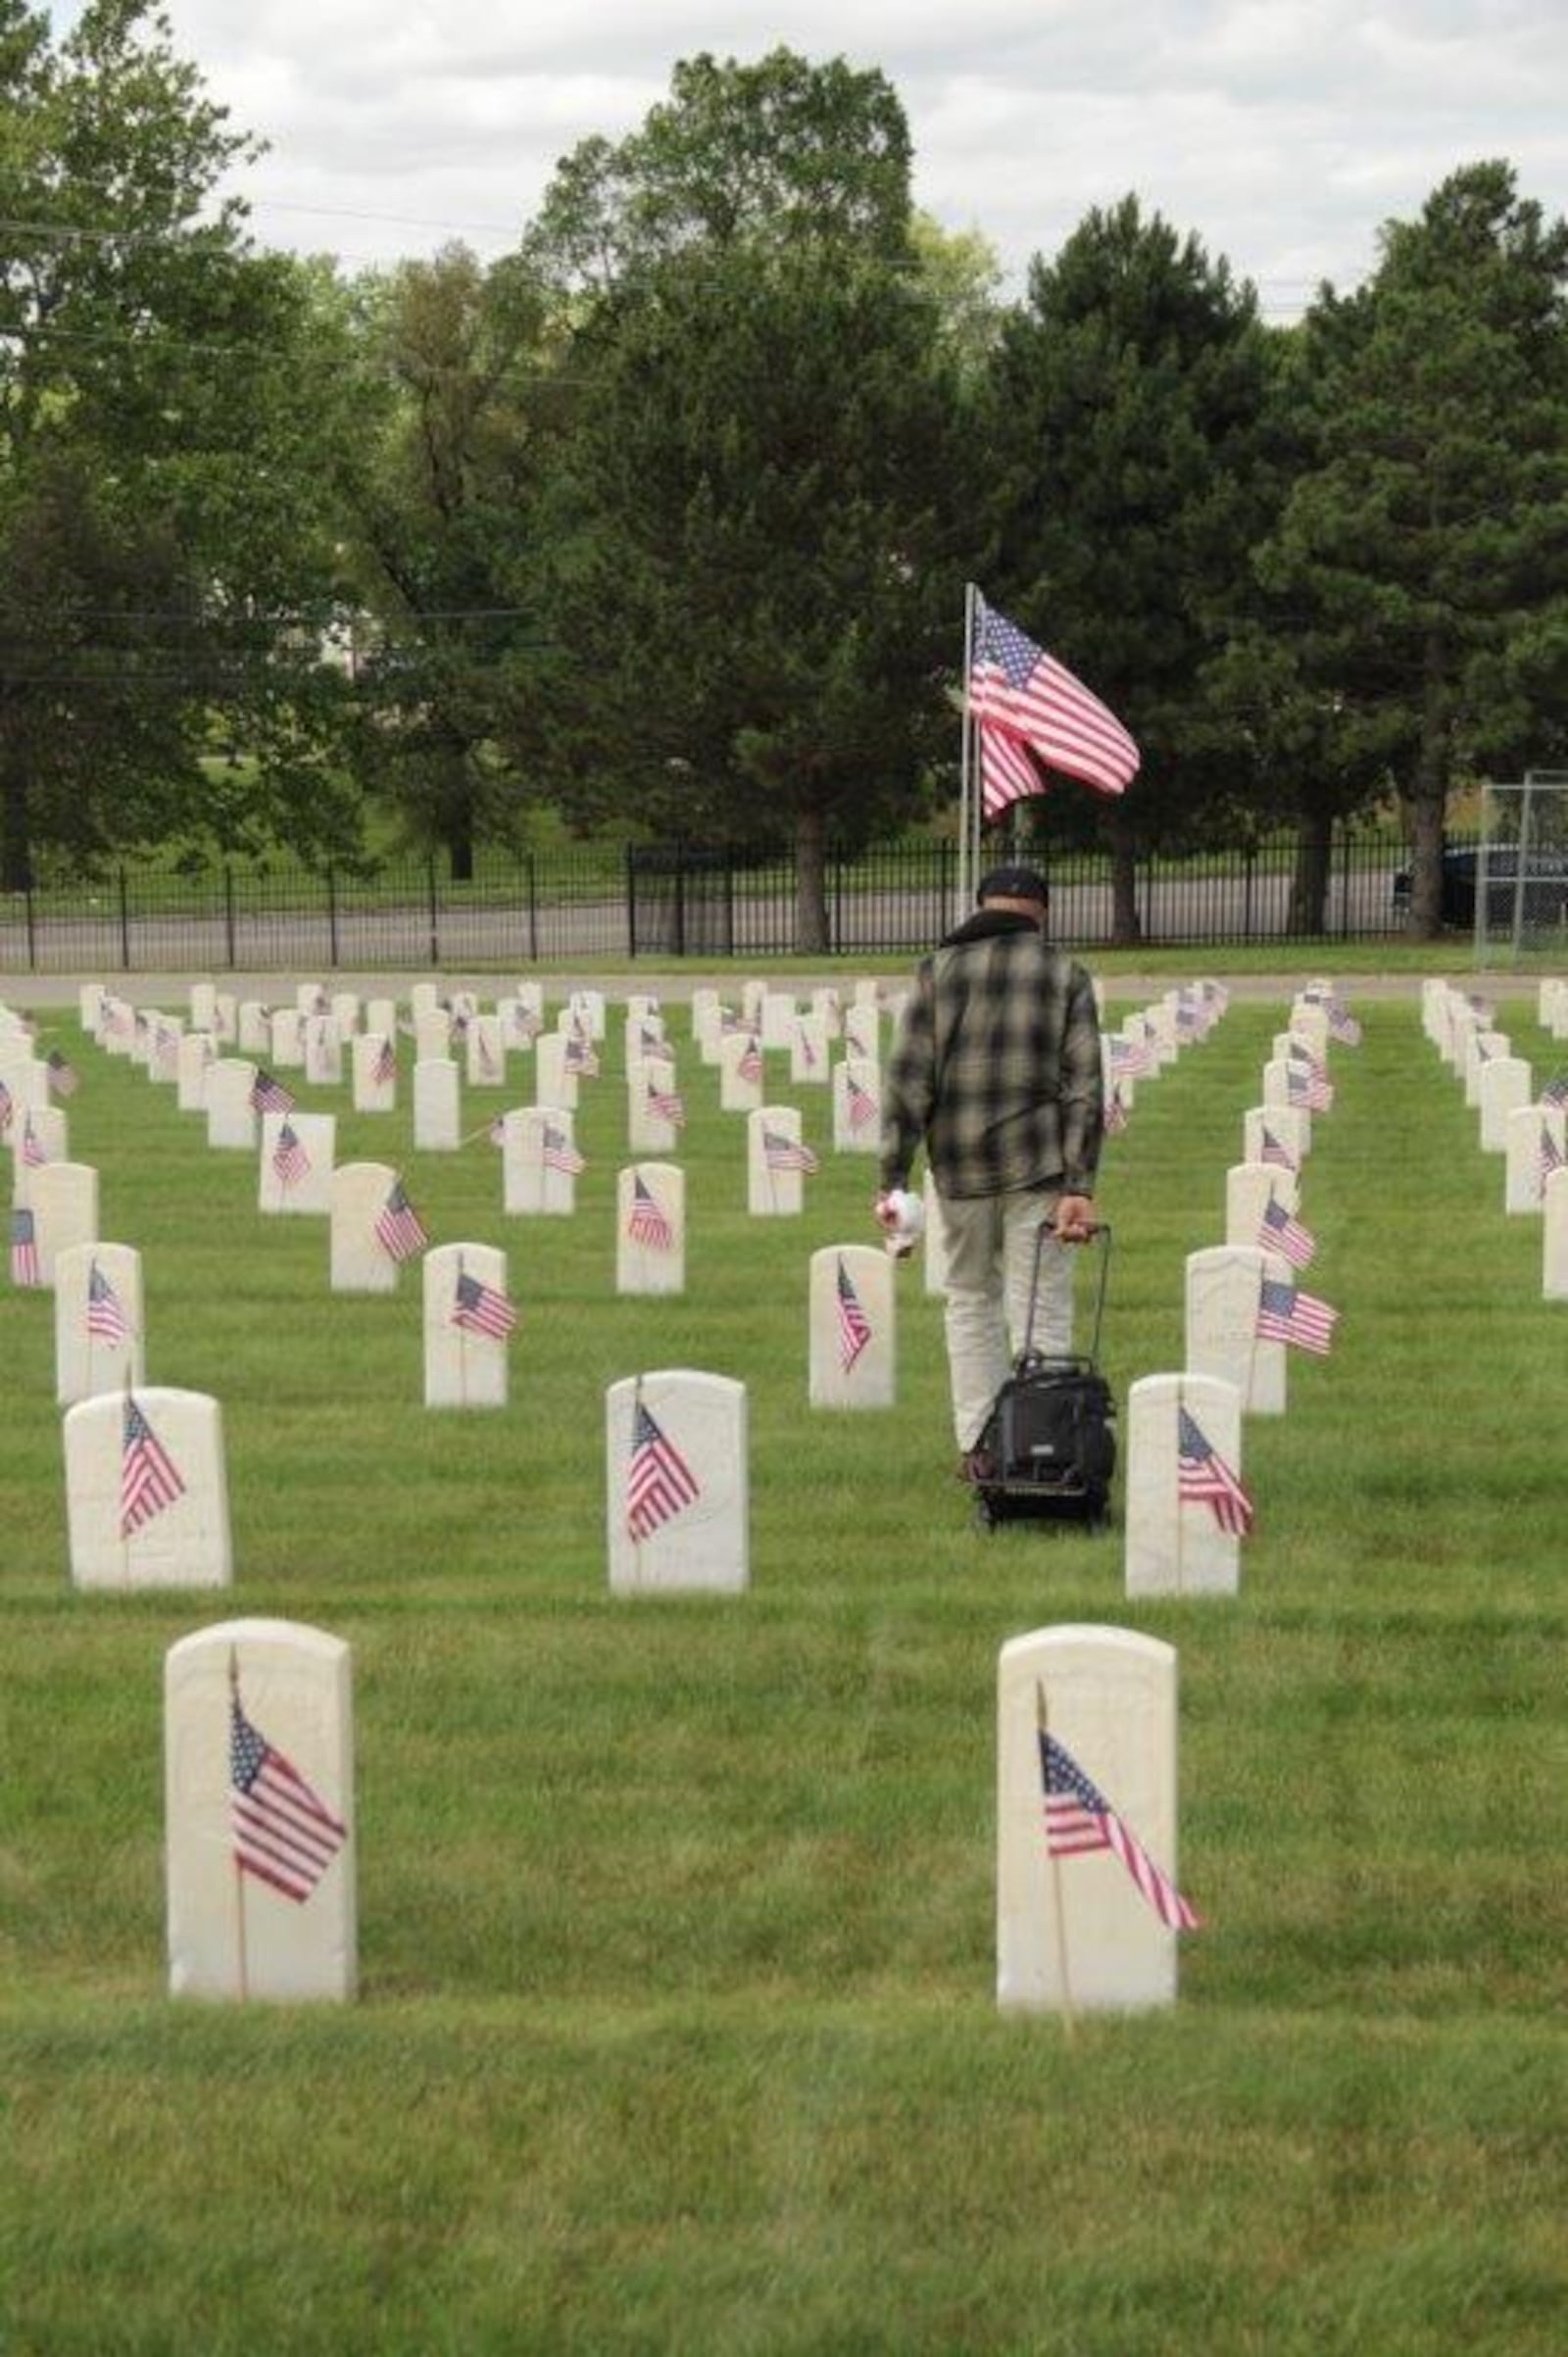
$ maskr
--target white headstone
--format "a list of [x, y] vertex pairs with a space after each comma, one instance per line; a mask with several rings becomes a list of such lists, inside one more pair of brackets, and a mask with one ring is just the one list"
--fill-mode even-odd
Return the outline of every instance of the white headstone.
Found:
[[258, 1116], [250, 1098], [258, 1068], [251, 1059], [239, 1057], [220, 1057], [210, 1066], [207, 1082], [206, 1105], [208, 1144], [215, 1149], [255, 1152]]
[[504, 1210], [513, 1215], [571, 1215], [575, 1208], [575, 1181], [583, 1162], [574, 1142], [574, 1116], [567, 1107], [537, 1105], [511, 1109], [504, 1117], [502, 1145]]
[[295, 999], [296, 1007], [302, 1018], [329, 1012], [330, 997], [323, 983], [317, 981], [304, 981], [296, 984]]
[[469, 1086], [495, 1088], [504, 1086], [506, 1081], [506, 1050], [500, 1017], [495, 1014], [475, 1014], [469, 1021], [466, 1040], [466, 1075]]
[[1511, 1043], [1507, 1034], [1481, 1025], [1470, 1030], [1465, 1046], [1462, 1065], [1466, 1108], [1479, 1109], [1482, 1100], [1483, 1074], [1492, 1063], [1510, 1056]]
[[541, 1033], [535, 1048], [535, 1104], [575, 1110], [578, 1103], [579, 1089], [577, 1072], [568, 1062], [568, 1035], [563, 1032]]
[[99, 1242], [69, 1247], [55, 1254], [55, 1290], [57, 1400], [65, 1406], [104, 1392], [122, 1390], [127, 1378], [138, 1387], [145, 1381], [145, 1341], [142, 1265], [139, 1252], [124, 1244]]
[[185, 1111], [202, 1112], [206, 1110], [208, 1086], [216, 1056], [215, 1040], [211, 1032], [187, 1032], [181, 1038], [177, 1052], [176, 1087], [178, 1108]]
[[878, 1064], [880, 1056], [880, 1016], [875, 998], [868, 1000], [858, 999], [843, 1012], [842, 1035], [846, 1061]]
[[1551, 1173], [1546, 1179], [1543, 1193], [1544, 1232], [1543, 1296], [1545, 1300], [1568, 1300], [1568, 1166]]
[[1309, 1143], [1307, 1117], [1299, 1108], [1284, 1105], [1250, 1107], [1244, 1115], [1244, 1160], [1250, 1162], [1269, 1161], [1268, 1146], [1271, 1141], [1289, 1156], [1290, 1167], [1298, 1173]]
[[803, 1144], [801, 1113], [792, 1105], [758, 1106], [748, 1117], [748, 1211], [755, 1216], [798, 1216], [804, 1206], [803, 1179], [815, 1169], [815, 1156]]
[[790, 1075], [793, 1084], [827, 1087], [831, 1081], [829, 1037], [826, 1025], [817, 1013], [797, 1016], [789, 1042], [791, 1062]]
[[680, 1129], [684, 1125], [685, 1106], [672, 1064], [636, 1054], [627, 1066], [627, 1140], [633, 1154], [666, 1156], [677, 1151]]
[[1258, 1248], [1225, 1246], [1189, 1254], [1186, 1264], [1186, 1366], [1193, 1373], [1216, 1377], [1237, 1386], [1248, 1413], [1283, 1414], [1287, 1401], [1286, 1344], [1257, 1336], [1259, 1294], [1266, 1275], [1281, 1282], [1290, 1280], [1290, 1264]]
[[384, 1294], [396, 1291], [399, 1264], [376, 1233], [377, 1223], [387, 1210], [389, 1198], [399, 1183], [397, 1170], [382, 1162], [362, 1161], [335, 1166], [330, 1186], [330, 1289], [334, 1292]]
[[674, 1295], [685, 1291], [685, 1173], [673, 1162], [642, 1159], [618, 1173], [616, 1210], [616, 1291], [626, 1295]]
[[[1190, 1372], [1147, 1376], [1130, 1385], [1127, 1401], [1125, 1573], [1127, 1596], [1236, 1594], [1239, 1584], [1240, 1538], [1250, 1515], [1246, 1498], [1237, 1498], [1232, 1484], [1241, 1489], [1242, 1399], [1233, 1382]], [[1205, 1497], [1182, 1494], [1189, 1487], [1205, 1491]]]
[[1001, 1647], [998, 1684], [998, 2002], [1003, 2009], [1063, 2012], [1146, 2009], [1173, 2004], [1177, 1986], [1177, 1933], [1146, 1899], [1120, 1856], [1107, 1845], [1054, 1857], [1048, 1852], [1043, 1737], [1049, 1736], [1108, 1805], [1153, 1874], [1175, 1889], [1177, 1800], [1175, 1650], [1157, 1640], [1119, 1628], [1067, 1625], [1023, 1635]]
[[81, 1028], [96, 1038], [101, 1026], [106, 994], [105, 986], [95, 980], [80, 983], [78, 990], [78, 1014]]
[[9, 1132], [13, 1168], [14, 1201], [28, 1202], [28, 1180], [38, 1165], [69, 1160], [69, 1117], [63, 1108], [46, 1104], [22, 1101], [13, 1091], [13, 1115]]
[[414, 1028], [416, 1060], [435, 1062], [448, 1060], [453, 1042], [451, 1020], [445, 1008], [434, 1007], [415, 1011]]
[[206, 1032], [215, 1032], [217, 1015], [215, 987], [210, 980], [191, 981], [188, 997], [190, 1021], [194, 1030]]
[[797, 1006], [794, 994], [769, 988], [764, 993], [761, 1006], [760, 1032], [763, 1049], [785, 1050], [791, 1046], [797, 1015]]
[[377, 995], [367, 999], [363, 1030], [383, 1036], [395, 1043], [398, 1037], [398, 1007], [396, 999], [386, 995]]
[[1524, 1058], [1505, 1056], [1490, 1061], [1481, 1072], [1479, 1093], [1481, 1149], [1486, 1153], [1504, 1154], [1507, 1146], [1507, 1120], [1510, 1113], [1530, 1104], [1532, 1087], [1531, 1065]]
[[414, 1068], [413, 1093], [414, 1142], [418, 1151], [453, 1152], [460, 1146], [461, 1128], [460, 1076], [458, 1064], [448, 1056], [419, 1057]]
[[395, 1110], [397, 1094], [396, 1032], [369, 1030], [356, 1033], [350, 1043], [353, 1107], [357, 1112], [381, 1113]]
[[672, 1368], [619, 1381], [607, 1393], [607, 1523], [611, 1588], [615, 1594], [744, 1591], [749, 1581], [747, 1395], [743, 1384], [714, 1374]]
[[1516, 1108], [1507, 1115], [1504, 1206], [1506, 1214], [1539, 1214], [1543, 1207], [1543, 1187], [1554, 1155], [1559, 1163], [1565, 1159], [1565, 1116], [1562, 1106], [1535, 1104]]
[[601, 1042], [606, 1038], [607, 1018], [605, 993], [595, 988], [578, 988], [571, 992], [568, 1004], [568, 1012], [592, 1041]]
[[720, 1059], [720, 1045], [722, 1034], [722, 1009], [719, 992], [709, 986], [699, 986], [693, 990], [691, 1007], [691, 1031], [702, 1060], [706, 1066], [716, 1066]]
[[272, 1008], [270, 1019], [270, 1056], [271, 1063], [281, 1069], [301, 1069], [304, 1065], [304, 1019], [297, 1007]]
[[86, 1398], [67, 1410], [64, 1425], [71, 1577], [77, 1588], [110, 1589], [226, 1586], [231, 1579], [231, 1552], [221, 1417], [218, 1399], [192, 1391], [154, 1386]]
[[1232, 1246], [1259, 1245], [1265, 1211], [1271, 1201], [1287, 1213], [1294, 1216], [1298, 1208], [1299, 1191], [1296, 1174], [1279, 1166], [1249, 1162], [1231, 1166], [1226, 1175], [1226, 1244]]
[[358, 1032], [361, 1020], [361, 1002], [358, 993], [339, 991], [332, 994], [328, 1010], [337, 1026], [340, 1042], [347, 1042]]
[[261, 1618], [233, 1620], [193, 1633], [168, 1649], [165, 1665], [165, 1762], [170, 1993], [212, 2000], [348, 2001], [357, 1988], [356, 1863], [351, 1655], [342, 1640], [302, 1624]]
[[[833, 1141], [836, 1151], [877, 1154], [881, 1150], [881, 1081], [879, 1067], [872, 1061], [850, 1056], [833, 1068]], [[846, 1038], [850, 1037], [850, 1023], [846, 1020]]]
[[338, 1087], [342, 1079], [342, 1040], [338, 1024], [332, 1015], [312, 1013], [304, 1021], [304, 1047], [306, 1079], [314, 1086]]
[[241, 1001], [238, 1010], [236, 1044], [243, 1056], [254, 1057], [270, 1056], [271, 1048], [271, 1030], [269, 1009], [259, 1001]]
[[808, 1317], [808, 1398], [812, 1407], [842, 1409], [892, 1407], [896, 1394], [896, 1334], [893, 1261], [879, 1246], [850, 1244], [816, 1251], [809, 1261]]
[[170, 1016], [158, 1010], [152, 1010], [145, 1036], [147, 1051], [145, 1059], [148, 1076], [155, 1083], [175, 1087], [178, 1081], [180, 1049], [185, 1030], [182, 1018]]
[[809, 1001], [811, 1015], [821, 1023], [825, 1037], [830, 1043], [842, 1036], [841, 999], [838, 990], [832, 986], [819, 986], [811, 991]]
[[721, 1110], [749, 1112], [760, 1107], [763, 1092], [762, 1053], [759, 1034], [740, 1030], [725, 1033], [721, 1038], [719, 1058]]
[[264, 1112], [259, 1161], [259, 1208], [263, 1213], [326, 1215], [330, 1212], [332, 1172], [335, 1158], [335, 1116], [302, 1113], [296, 1110], [287, 1114]]
[[444, 1011], [440, 1007], [440, 985], [432, 980], [425, 979], [415, 982], [409, 992], [411, 1018], [416, 1025], [421, 1017], [439, 1011]]
[[33, 1215], [39, 1286], [53, 1287], [55, 1258], [64, 1251], [97, 1242], [99, 1231], [99, 1176], [95, 1165], [56, 1160], [27, 1173], [26, 1202]]
[[470, 1242], [437, 1247], [424, 1256], [423, 1267], [424, 1403], [428, 1408], [504, 1408], [509, 1398], [509, 1336], [515, 1322], [515, 1309], [509, 1297], [507, 1254], [494, 1247]]
[[1280, 1117], [1287, 1114], [1295, 1124], [1298, 1156], [1304, 1156], [1311, 1149], [1311, 1118], [1306, 1106], [1292, 1103], [1291, 1076], [1293, 1066], [1282, 1056], [1267, 1063], [1262, 1073], [1263, 1118], [1277, 1133]]

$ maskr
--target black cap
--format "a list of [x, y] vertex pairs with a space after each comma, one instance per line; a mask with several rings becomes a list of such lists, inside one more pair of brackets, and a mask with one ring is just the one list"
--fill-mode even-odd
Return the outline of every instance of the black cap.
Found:
[[1021, 865], [1009, 865], [994, 869], [983, 877], [978, 885], [977, 900], [981, 904], [998, 899], [1009, 899], [1036, 902], [1043, 908], [1049, 905], [1049, 888], [1045, 879], [1038, 871]]

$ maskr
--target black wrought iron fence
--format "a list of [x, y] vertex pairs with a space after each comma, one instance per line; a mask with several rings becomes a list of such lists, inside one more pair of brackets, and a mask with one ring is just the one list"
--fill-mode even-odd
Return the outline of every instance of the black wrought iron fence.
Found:
[[[276, 862], [259, 868], [227, 863], [194, 875], [125, 860], [94, 878], [58, 882], [0, 898], [0, 970], [15, 971], [485, 968], [799, 953], [809, 941], [793, 860], [725, 847], [666, 845], [528, 854], [485, 853], [463, 880], [438, 859], [386, 863], [369, 876]], [[1374, 940], [1403, 931], [1406, 906], [1394, 887], [1407, 856], [1395, 830], [1338, 828], [1317, 905], [1304, 908], [1296, 887], [1298, 840], [1284, 832], [1250, 846], [1140, 855], [1131, 878], [1140, 939], [1151, 945], [1249, 945], [1298, 939]], [[959, 919], [956, 851], [946, 843], [906, 843], [828, 856], [821, 885], [831, 954], [920, 952]], [[1116, 940], [1112, 866], [1103, 850], [1052, 854], [1053, 934], [1087, 949]]]

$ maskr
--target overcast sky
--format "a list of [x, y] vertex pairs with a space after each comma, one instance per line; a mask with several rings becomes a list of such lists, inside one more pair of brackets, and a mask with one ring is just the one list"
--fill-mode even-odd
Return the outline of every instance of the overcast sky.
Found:
[[703, 49], [751, 61], [776, 44], [883, 71], [898, 92], [911, 125], [915, 201], [950, 229], [977, 227], [996, 245], [1014, 291], [1033, 253], [1053, 254], [1086, 211], [1130, 191], [1255, 282], [1268, 317], [1294, 317], [1323, 276], [1345, 289], [1374, 267], [1379, 223], [1414, 213], [1434, 185], [1459, 163], [1499, 155], [1515, 163], [1521, 190], [1554, 214], [1568, 211], [1568, 13], [1557, 0], [1393, 0], [1365, 9], [1331, 0], [778, 0], [764, 13], [682, 0], [167, 0], [177, 48], [200, 67], [211, 92], [271, 149], [244, 177], [262, 241], [338, 254], [346, 264], [388, 262], [461, 236], [486, 257], [503, 252], [535, 210], [556, 161], [589, 134], [623, 135], [666, 90], [673, 62]]

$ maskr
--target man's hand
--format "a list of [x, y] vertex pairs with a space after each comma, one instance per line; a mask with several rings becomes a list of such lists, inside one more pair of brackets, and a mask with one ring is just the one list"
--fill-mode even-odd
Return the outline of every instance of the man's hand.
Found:
[[878, 1194], [874, 1200], [873, 1212], [878, 1225], [885, 1231], [890, 1232], [897, 1228], [899, 1221], [899, 1214], [893, 1200], [893, 1191]]
[[1096, 1233], [1096, 1225], [1093, 1199], [1081, 1195], [1063, 1194], [1057, 1201], [1054, 1221], [1054, 1234], [1064, 1243], [1088, 1243]]

